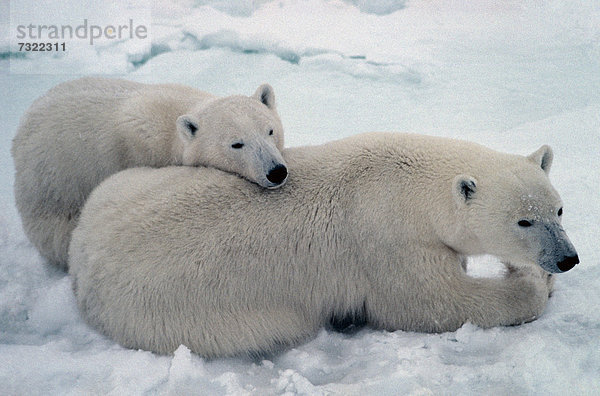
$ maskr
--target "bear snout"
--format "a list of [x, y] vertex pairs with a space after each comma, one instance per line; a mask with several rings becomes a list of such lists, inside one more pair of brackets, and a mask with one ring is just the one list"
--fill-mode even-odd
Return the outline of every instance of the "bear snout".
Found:
[[284, 165], [280, 164], [279, 164], [270, 170], [266, 177], [267, 177], [268, 181], [275, 184], [276, 185], [278, 185], [282, 183], [286, 180], [288, 174], [287, 169]]
[[569, 271], [571, 269], [580, 262], [579, 261], [578, 255], [574, 255], [576, 256], [570, 256], [565, 258], [557, 264], [558, 269], [563, 272]]

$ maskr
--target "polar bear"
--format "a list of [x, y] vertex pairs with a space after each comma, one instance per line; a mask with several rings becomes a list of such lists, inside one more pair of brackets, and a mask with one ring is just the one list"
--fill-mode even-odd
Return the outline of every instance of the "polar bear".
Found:
[[[267, 353], [304, 341], [333, 318], [352, 317], [378, 329], [435, 332], [453, 331], [468, 321], [483, 327], [518, 324], [536, 319], [545, 308], [553, 281], [549, 274], [567, 271], [578, 262], [577, 253], [561, 226], [562, 202], [547, 176], [552, 160], [552, 151], [546, 145], [527, 157], [500, 153], [469, 142], [409, 134], [376, 133], [357, 136], [317, 146], [285, 149], [284, 153], [291, 175], [287, 185], [277, 190], [266, 190], [214, 169], [175, 167], [159, 169], [137, 168], [118, 173], [101, 184], [92, 194], [84, 208], [71, 243], [69, 264], [78, 305], [87, 323], [127, 347], [169, 354], [182, 344], [204, 357]], [[469, 278], [462, 266], [466, 255], [492, 254], [511, 264], [504, 278]]]
[[286, 182], [287, 168], [280, 152], [284, 143], [282, 125], [276, 110], [273, 89], [267, 84], [261, 85], [252, 97], [234, 96], [220, 98], [189, 87], [171, 84], [149, 85], [119, 79], [83, 78], [58, 85], [34, 102], [22, 120], [12, 146], [12, 153], [15, 163], [15, 199], [27, 236], [49, 262], [65, 269], [71, 232], [75, 225], [81, 208], [92, 189], [108, 176], [126, 168], [141, 166], [158, 167], [173, 165], [207, 166], [238, 174], [266, 188], [278, 188]]

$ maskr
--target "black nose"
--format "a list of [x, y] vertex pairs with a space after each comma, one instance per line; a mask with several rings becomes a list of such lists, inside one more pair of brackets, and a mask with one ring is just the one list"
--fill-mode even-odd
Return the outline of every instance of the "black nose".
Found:
[[560, 270], [564, 272], [568, 271], [574, 267], [575, 265], [579, 263], [579, 259], [577, 255], [569, 257], [567, 257], [562, 261], [557, 264], [557, 265], [559, 269]]
[[287, 173], [287, 168], [283, 165], [279, 164], [269, 171], [269, 172], [266, 177], [271, 182], [275, 184], [280, 184], [286, 179], [288, 172]]

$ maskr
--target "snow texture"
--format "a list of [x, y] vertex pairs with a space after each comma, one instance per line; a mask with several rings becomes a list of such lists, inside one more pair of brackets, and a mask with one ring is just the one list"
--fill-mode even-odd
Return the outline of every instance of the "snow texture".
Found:
[[[457, 0], [368, 1], [356, 0], [278, 0], [274, 1], [192, 0], [155, 1], [152, 5], [152, 45], [141, 45], [132, 39], [78, 46], [67, 56], [19, 53], [11, 44], [10, 14], [48, 15], [34, 23], [80, 21], [81, 14], [94, 14], [96, 3], [62, 0], [46, 11], [35, 0], [0, 2], [0, 318], [0, 394], [20, 394], [362, 394], [600, 394], [600, 256], [599, 252], [600, 196], [600, 2], [580, 0], [507, 0], [502, 2]], [[472, 140], [502, 151], [529, 154], [543, 144], [551, 144], [556, 156], [550, 176], [564, 201], [564, 226], [577, 249], [582, 263], [570, 272], [557, 276], [556, 289], [543, 316], [529, 324], [483, 330], [467, 323], [456, 332], [440, 334], [375, 331], [367, 328], [350, 335], [321, 330], [312, 340], [261, 362], [241, 358], [204, 360], [182, 345], [171, 357], [123, 348], [87, 327], [78, 314], [68, 275], [46, 266], [23, 233], [12, 193], [14, 170], [9, 148], [20, 118], [32, 101], [58, 82], [89, 74], [115, 75], [142, 82], [178, 82], [219, 94], [252, 93], [257, 85], [268, 81], [275, 89], [288, 146], [319, 143], [367, 131], [407, 131]], [[493, 257], [481, 257], [468, 263], [472, 276], [501, 276], [501, 267]]]

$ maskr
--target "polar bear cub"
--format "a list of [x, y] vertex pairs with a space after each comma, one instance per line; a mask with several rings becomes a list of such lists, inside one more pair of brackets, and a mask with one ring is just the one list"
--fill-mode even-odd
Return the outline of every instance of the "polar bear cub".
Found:
[[119, 79], [83, 78], [58, 85], [34, 102], [22, 119], [12, 146], [12, 153], [16, 167], [15, 186], [16, 204], [22, 219], [25, 232], [33, 244], [49, 262], [65, 269], [71, 232], [76, 224], [80, 210], [92, 189], [108, 176], [124, 169], [139, 166], [162, 167], [172, 165], [184, 165], [212, 167], [236, 174], [267, 188], [278, 188], [287, 181], [287, 168], [280, 152], [284, 145], [283, 128], [276, 109], [273, 89], [267, 84], [261, 85], [252, 96], [218, 97], [186, 86], [171, 84], [149, 85]]

